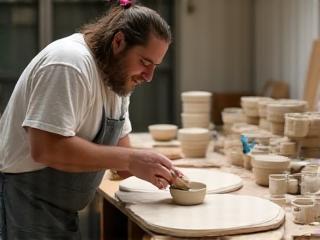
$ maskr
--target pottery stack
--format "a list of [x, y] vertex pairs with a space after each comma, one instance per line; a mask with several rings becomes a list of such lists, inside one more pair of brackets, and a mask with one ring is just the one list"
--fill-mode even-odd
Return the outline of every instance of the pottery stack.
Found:
[[210, 92], [202, 91], [188, 91], [181, 94], [182, 103], [182, 107], [183, 111], [181, 115], [183, 128], [209, 128], [210, 121], [211, 99], [212, 94]]
[[195, 158], [197, 157], [201, 158], [206, 156], [207, 148], [209, 143], [211, 139], [211, 135], [209, 130], [205, 128], [183, 128], [178, 130], [178, 140], [180, 141], [181, 145], [181, 149], [185, 157]]
[[241, 166], [243, 166], [243, 160], [244, 156], [243, 151], [243, 147], [239, 137], [227, 136], [224, 142], [224, 153], [229, 160], [232, 165]]
[[260, 119], [259, 120], [259, 127], [263, 129], [271, 131], [270, 130], [270, 123], [267, 119], [267, 105], [270, 103], [274, 102], [275, 100], [271, 98], [265, 98], [258, 101], [258, 110]]
[[255, 143], [254, 147], [251, 149], [250, 153], [244, 154], [244, 158], [243, 165], [246, 169], [250, 170], [252, 167], [252, 158], [256, 155], [268, 154], [272, 151], [271, 150], [269, 145], [272, 134], [268, 131], [261, 129], [256, 129], [254, 130], [246, 131], [241, 134], [246, 137], [249, 143]]
[[283, 136], [285, 127], [285, 114], [288, 113], [301, 113], [306, 111], [307, 109], [307, 101], [288, 99], [282, 99], [274, 102], [270, 103], [267, 104], [267, 119], [270, 123], [270, 129], [273, 134]]
[[269, 175], [272, 174], [280, 174], [284, 173], [289, 170], [290, 160], [288, 157], [276, 155], [268, 154], [266, 155], [254, 155], [252, 158], [252, 170], [257, 184], [265, 186], [268, 186], [269, 182]]
[[240, 136], [244, 133], [249, 132], [254, 132], [259, 130], [258, 126], [245, 123], [234, 123], [231, 129], [231, 133], [226, 139], [224, 146], [224, 152], [225, 154], [229, 159], [232, 165], [243, 166], [248, 169], [250, 169], [251, 164], [247, 164], [250, 160], [249, 156], [244, 154], [243, 153], [243, 148], [242, 144], [240, 140]]
[[222, 115], [223, 129], [224, 133], [227, 134], [231, 133], [231, 129], [234, 123], [245, 123], [246, 121], [245, 116], [242, 109], [240, 108], [232, 107], [234, 108], [224, 108], [221, 114]]
[[248, 124], [259, 125], [259, 119], [260, 121], [259, 112], [259, 108], [258, 103], [263, 100], [265, 99], [269, 99], [270, 98], [255, 96], [245, 96], [241, 97], [241, 107], [242, 107], [246, 117], [246, 121]]
[[305, 113], [291, 113], [285, 114], [285, 127], [284, 134], [296, 145], [296, 149], [299, 158], [320, 158], [320, 112], [307, 112]]

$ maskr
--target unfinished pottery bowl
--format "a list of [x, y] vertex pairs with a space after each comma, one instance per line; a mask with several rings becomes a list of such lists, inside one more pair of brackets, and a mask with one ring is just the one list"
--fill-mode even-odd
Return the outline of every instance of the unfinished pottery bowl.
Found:
[[190, 189], [188, 190], [183, 190], [170, 187], [170, 193], [173, 199], [174, 203], [178, 204], [179, 205], [194, 205], [201, 204], [204, 200], [206, 193], [206, 184], [199, 182], [190, 182]]
[[154, 140], [163, 141], [169, 141], [174, 139], [175, 137], [176, 139], [177, 131], [177, 126], [172, 124], [155, 124], [153, 125], [149, 125], [148, 128], [150, 133]]

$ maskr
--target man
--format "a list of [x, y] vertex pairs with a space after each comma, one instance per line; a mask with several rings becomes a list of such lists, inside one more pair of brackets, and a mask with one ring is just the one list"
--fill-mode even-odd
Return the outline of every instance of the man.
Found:
[[171, 33], [168, 25], [156, 12], [143, 6], [123, 4], [112, 8], [109, 13], [94, 23], [84, 27], [81, 32], [51, 43], [34, 58], [22, 73], [0, 122], [1, 220], [1, 229], [2, 239], [33, 239], [80, 239], [77, 212], [85, 207], [93, 197], [106, 169], [114, 169], [124, 176], [134, 175], [150, 182], [160, 189], [175, 181], [171, 174], [172, 170], [181, 175], [165, 156], [149, 151], [130, 149], [128, 134], [132, 130], [128, 114], [129, 96], [136, 86], [151, 81], [156, 66], [161, 63], [171, 41]]

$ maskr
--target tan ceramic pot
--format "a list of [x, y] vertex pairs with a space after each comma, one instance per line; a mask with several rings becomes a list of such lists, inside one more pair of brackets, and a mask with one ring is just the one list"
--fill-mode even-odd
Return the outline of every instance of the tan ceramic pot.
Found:
[[284, 132], [285, 136], [292, 137], [305, 137], [307, 136], [309, 131], [310, 119], [308, 116], [301, 113], [289, 113], [285, 114], [285, 130]]
[[290, 160], [288, 157], [277, 155], [273, 155], [270, 154], [266, 155], [252, 155], [252, 159], [251, 163], [252, 165], [252, 169], [255, 179], [256, 183], [260, 185], [267, 186], [269, 185], [269, 175], [272, 174], [281, 174], [288, 170], [290, 162]]
[[315, 221], [317, 216], [316, 217], [317, 213], [315, 207], [315, 203], [314, 199], [310, 198], [302, 197], [298, 197], [294, 199], [293, 199], [291, 203], [292, 205], [292, 213], [294, 217], [294, 222], [300, 224], [308, 224]]
[[148, 126], [149, 131], [154, 140], [163, 141], [168, 141], [173, 139], [176, 138], [177, 132], [177, 127], [176, 125], [168, 124], [154, 124], [156, 125], [152, 125]]
[[206, 186], [204, 183], [196, 182], [190, 182], [190, 189], [188, 190], [183, 190], [170, 187], [170, 193], [172, 197], [174, 203], [178, 204], [179, 205], [195, 205], [200, 204], [204, 201], [206, 193]]

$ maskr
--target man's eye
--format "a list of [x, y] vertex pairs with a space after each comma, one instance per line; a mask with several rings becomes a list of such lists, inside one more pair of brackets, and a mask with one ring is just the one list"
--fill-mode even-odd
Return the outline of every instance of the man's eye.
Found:
[[143, 66], [147, 67], [151, 65], [152, 64], [148, 61], [144, 59], [141, 59], [141, 62]]

